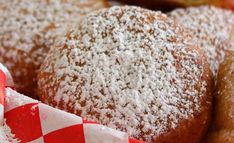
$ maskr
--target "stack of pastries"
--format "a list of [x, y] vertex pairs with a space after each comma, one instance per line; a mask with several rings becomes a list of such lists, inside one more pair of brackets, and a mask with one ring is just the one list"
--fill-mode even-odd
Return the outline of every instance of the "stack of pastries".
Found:
[[23, 93], [32, 97], [37, 98], [36, 92], [37, 86], [37, 75], [39, 68], [47, 54], [52, 45], [53, 45], [62, 38], [66, 31], [80, 20], [82, 16], [92, 11], [107, 7], [107, 2], [103, 0], [8, 0], [0, 0], [0, 62], [4, 63], [8, 67], [11, 72], [14, 79], [17, 90]]
[[[222, 143], [222, 138], [228, 143], [234, 142], [233, 137], [233, 102], [228, 100], [227, 97], [233, 100], [234, 84], [228, 81], [233, 75], [234, 54], [229, 54], [234, 51], [234, 15], [231, 11], [209, 6], [193, 7], [185, 9], [177, 9], [166, 14], [134, 6], [115, 6], [108, 8], [107, 1], [103, 0], [18, 0], [6, 1], [0, 0], [0, 61], [8, 67], [14, 77], [17, 89], [29, 96], [36, 98], [47, 104], [75, 114], [92, 121], [126, 132], [133, 137], [146, 142], [169, 143], [198, 143], [205, 139], [210, 123], [212, 128], [207, 141], [216, 143], [219, 138]], [[215, 106], [215, 118], [211, 117], [213, 106]], [[226, 125], [221, 123], [226, 120], [230, 120]], [[228, 116], [221, 116], [224, 112]], [[213, 97], [215, 97], [215, 101], [213, 105]]]

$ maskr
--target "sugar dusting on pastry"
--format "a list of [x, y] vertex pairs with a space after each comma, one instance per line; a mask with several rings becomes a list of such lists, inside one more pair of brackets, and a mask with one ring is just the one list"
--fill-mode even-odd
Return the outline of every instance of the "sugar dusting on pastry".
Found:
[[[0, 32], [1, 46], [8, 47], [10, 49], [1, 48], [1, 50], [8, 50], [7, 54], [12, 57], [17, 57], [16, 53], [11, 53], [14, 51], [9, 51], [12, 47], [22, 51], [26, 52], [31, 52], [36, 43], [43, 46], [43, 44], [48, 45], [54, 44], [53, 43], [54, 38], [65, 35], [65, 33], [67, 26], [63, 26], [71, 24], [79, 19], [83, 15], [87, 14], [89, 12], [99, 8], [100, 3], [98, 1], [96, 5], [89, 1], [79, 0], [79, 3], [72, 0], [68, 0], [68, 2], [61, 0], [37, 0], [32, 2], [27, 0], [14, 0], [10, 1], [0, 0], [0, 12], [1, 14], [0, 19], [0, 23], [1, 31]], [[39, 62], [34, 59], [40, 58], [40, 55], [32, 55], [33, 57], [27, 57], [32, 59], [24, 59], [27, 61], [31, 60], [35, 60], [34, 62]], [[52, 30], [46, 31], [51, 28]], [[45, 54], [44, 52], [40, 54]]]
[[187, 28], [189, 33], [193, 36], [195, 44], [196, 44], [204, 50], [209, 62], [211, 70], [212, 70], [214, 75], [216, 75], [218, 70], [219, 64], [224, 60], [225, 52], [234, 51], [234, 14], [232, 11], [214, 7], [210, 6], [202, 6], [200, 7], [193, 7], [185, 9], [177, 9], [169, 13], [169, 17], [173, 18], [177, 24], [186, 28]]
[[54, 48], [49, 53], [42, 67], [39, 76], [40, 93], [49, 93], [43, 98], [45, 102], [50, 104], [54, 103], [58, 106], [63, 105], [63, 109], [72, 110], [77, 114], [89, 120], [97, 122], [122, 131], [126, 131], [130, 136], [139, 137], [149, 142], [153, 141], [154, 136], [162, 134], [171, 128], [176, 129], [179, 119], [187, 119], [191, 117], [200, 110], [200, 100], [206, 91], [206, 81], [202, 79], [204, 64], [200, 60], [201, 56], [195, 48], [191, 48], [186, 35], [184, 35], [182, 30], [176, 26], [173, 21], [167, 18], [167, 16], [159, 12], [155, 12], [135, 7], [124, 7], [114, 7], [96, 12], [88, 15], [81, 20], [76, 29], [69, 33], [63, 46]]
[[[0, 0], [0, 41], [0, 62], [4, 63], [10, 70], [16, 82], [16, 88], [22, 89], [28, 91], [27, 87], [28, 88], [33, 88], [36, 84], [36, 73], [50, 48], [56, 41], [65, 35], [67, 30], [75, 23], [78, 23], [79, 19], [86, 14], [90, 12], [104, 7], [103, 1], [93, 0], [11, 0], [7, 1], [3, 0]], [[22, 81], [26, 82], [22, 86]], [[33, 78], [30, 80], [25, 80], [29, 78]]]

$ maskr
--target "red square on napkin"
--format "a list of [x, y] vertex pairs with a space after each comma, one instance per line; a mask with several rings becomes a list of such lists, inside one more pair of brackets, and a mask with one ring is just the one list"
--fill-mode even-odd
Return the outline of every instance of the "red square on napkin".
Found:
[[15, 137], [20, 139], [23, 142], [28, 142], [33, 140], [42, 136], [42, 133], [40, 120], [39, 116], [38, 103], [30, 103], [32, 104], [27, 104], [16, 108], [11, 110], [6, 113], [5, 114], [6, 121], [7, 125], [11, 128], [13, 134], [15, 134]]
[[44, 136], [44, 142], [47, 143], [65, 143], [63, 142], [72, 143], [85, 143], [85, 141], [83, 129], [83, 124], [80, 124], [76, 125], [68, 127], [58, 130], [55, 131], [48, 134]]

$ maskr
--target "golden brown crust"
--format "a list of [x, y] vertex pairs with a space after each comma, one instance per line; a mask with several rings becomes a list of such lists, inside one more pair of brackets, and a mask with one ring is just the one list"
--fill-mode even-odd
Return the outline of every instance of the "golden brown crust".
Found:
[[227, 130], [223, 129], [225, 130], [213, 131], [212, 134], [209, 135], [209, 139], [208, 143], [233, 143], [234, 137], [234, 130], [229, 130], [229, 129]]
[[221, 143], [219, 142], [226, 143], [230, 143], [234, 142], [234, 53], [230, 52], [225, 58], [219, 69], [217, 83], [215, 101], [215, 112], [213, 130], [209, 138], [209, 143]]
[[[37, 82], [37, 78], [36, 80], [38, 70], [40, 66], [40, 65], [35, 64], [35, 62], [31, 61], [29, 62], [24, 60], [32, 57], [30, 56], [35, 54], [24, 52], [15, 48], [2, 47], [10, 50], [7, 51], [10, 52], [14, 52], [18, 54], [14, 57], [13, 55], [9, 56], [1, 56], [0, 60], [10, 71], [13, 78], [15, 85], [15, 89], [16, 87], [17, 91], [33, 98], [38, 99], [38, 97], [36, 94]], [[48, 47], [43, 47], [37, 48], [42, 50], [40, 52], [44, 53], [48, 53], [49, 49]], [[39, 57], [44, 57], [47, 55], [43, 54], [43, 56], [40, 54], [36, 54]], [[40, 61], [41, 63], [43, 62], [41, 61]], [[38, 47], [40, 46], [35, 46]], [[2, 52], [1, 55], [3, 54]]]

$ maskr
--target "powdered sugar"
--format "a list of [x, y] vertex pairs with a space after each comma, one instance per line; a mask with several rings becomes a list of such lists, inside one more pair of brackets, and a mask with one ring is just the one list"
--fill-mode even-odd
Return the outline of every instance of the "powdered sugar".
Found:
[[[36, 78], [34, 72], [36, 72], [41, 64], [50, 48], [55, 42], [57, 40], [66, 34], [67, 29], [69, 29], [73, 24], [78, 22], [81, 17], [89, 12], [103, 7], [103, 2], [94, 0], [8, 0], [10, 1], [0, 0], [0, 61], [6, 65], [11, 71], [16, 82], [16, 86], [22, 86], [21, 79], [26, 79], [33, 74], [34, 77], [29, 77], [32, 83], [31, 86], [36, 84]], [[23, 86], [28, 86], [26, 82]], [[25, 88], [31, 88], [30, 86]]]
[[223, 60], [226, 52], [229, 50], [234, 51], [234, 15], [232, 11], [231, 11], [209, 6], [203, 6], [199, 7], [193, 7], [185, 9], [179, 9], [172, 11], [174, 12], [169, 13], [169, 17], [173, 18], [178, 24], [188, 29], [188, 31], [193, 37], [194, 42], [200, 47], [204, 50], [207, 57], [212, 71], [216, 76], [219, 65]]
[[85, 118], [115, 128], [125, 131], [130, 135], [151, 142], [156, 137], [172, 128], [175, 129], [179, 121], [191, 117], [197, 112], [199, 112], [200, 103], [200, 99], [206, 90], [206, 82], [201, 79], [204, 71], [203, 64], [198, 64], [201, 57], [195, 48], [188, 44], [187, 37], [182, 30], [174, 25], [173, 21], [169, 19], [163, 14], [135, 7], [112, 7], [112, 8], [93, 13], [83, 18], [76, 28], [69, 34], [63, 46], [54, 48], [51, 50], [42, 67], [39, 76], [39, 86], [42, 98], [48, 103], [55, 106], [72, 111]]

